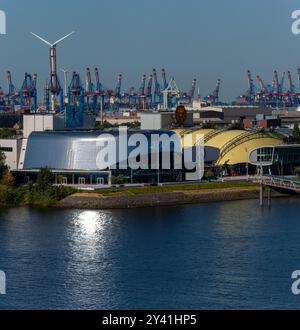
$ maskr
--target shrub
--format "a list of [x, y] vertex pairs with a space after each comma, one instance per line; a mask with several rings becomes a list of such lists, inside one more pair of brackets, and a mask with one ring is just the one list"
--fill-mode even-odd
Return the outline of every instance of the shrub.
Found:
[[5, 169], [3, 174], [2, 176], [1, 183], [5, 186], [9, 187], [13, 187], [15, 183], [15, 179], [13, 175], [12, 174], [9, 169]]
[[215, 175], [213, 171], [214, 170], [209, 169], [207, 170], [206, 170], [204, 174], [204, 178], [210, 179], [215, 177]]
[[111, 184], [123, 184], [127, 182], [128, 182], [128, 178], [124, 176], [120, 175], [118, 176], [112, 176], [111, 179]]
[[39, 172], [38, 174], [36, 183], [39, 190], [44, 191], [49, 185], [53, 184], [54, 180], [54, 177], [52, 172], [47, 168], [42, 168]]

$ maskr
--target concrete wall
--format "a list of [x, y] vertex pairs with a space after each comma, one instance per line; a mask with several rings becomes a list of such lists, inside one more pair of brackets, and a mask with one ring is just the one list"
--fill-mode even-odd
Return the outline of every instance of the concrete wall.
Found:
[[[140, 113], [141, 123], [141, 129], [144, 130], [149, 130], [170, 129], [175, 123], [175, 113], [173, 112], [164, 112], [152, 113], [148, 112], [150, 113]], [[187, 117], [186, 121], [184, 125], [185, 127], [189, 127], [193, 126], [193, 113], [191, 112], [187, 112]]]
[[53, 117], [55, 117], [51, 114], [45, 114], [47, 115], [38, 114], [36, 115], [34, 114], [23, 115], [23, 132], [24, 138], [28, 138], [31, 132], [36, 131], [54, 130], [54, 121]]
[[12, 170], [16, 170], [18, 167], [19, 158], [21, 149], [22, 140], [17, 138], [15, 139], [0, 139], [0, 149], [4, 154], [6, 158], [5, 161], [6, 165]]
[[157, 113], [158, 114], [146, 113], [141, 113], [140, 117], [141, 119], [141, 129], [144, 130], [149, 130], [153, 129], [157, 130], [162, 128], [162, 125], [161, 114]]
[[[68, 130], [65, 126], [65, 114], [25, 114], [23, 117], [23, 135], [26, 140], [32, 132], [50, 131], [57, 130]], [[95, 116], [91, 114], [85, 114], [84, 117], [83, 127], [77, 127], [80, 129], [90, 129], [94, 128], [95, 120]], [[76, 129], [75, 127], [71, 129]]]

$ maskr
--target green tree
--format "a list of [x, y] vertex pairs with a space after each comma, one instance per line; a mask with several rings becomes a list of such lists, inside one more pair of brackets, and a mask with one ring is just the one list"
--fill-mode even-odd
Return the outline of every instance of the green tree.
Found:
[[135, 122], [130, 122], [122, 124], [121, 126], [127, 126], [128, 129], [139, 129], [141, 127], [141, 123], [138, 121], [133, 121]]
[[209, 170], [206, 170], [204, 174], [204, 178], [209, 179], [214, 178], [215, 176], [215, 175], [212, 169], [207, 169]]
[[98, 121], [95, 124], [94, 128], [100, 130], [109, 129], [115, 127], [114, 125], [110, 123], [106, 120], [104, 120], [103, 123], [102, 123]]
[[0, 138], [2, 139], [6, 139], [11, 138], [17, 135], [17, 133], [16, 129], [8, 128], [1, 128], [0, 131]]
[[4, 186], [9, 187], [13, 187], [15, 183], [15, 179], [11, 172], [7, 167], [4, 171], [3, 175], [2, 176], [1, 182]]
[[1, 178], [3, 174], [7, 167], [5, 163], [6, 158], [5, 154], [1, 151], [0, 152], [0, 176]]
[[127, 182], [128, 182], [128, 178], [124, 176], [120, 175], [118, 176], [112, 176], [111, 179], [111, 183], [114, 184], [123, 184]]
[[51, 185], [52, 185], [54, 181], [54, 177], [52, 172], [51, 172], [49, 168], [42, 168], [39, 172], [37, 178], [37, 186], [39, 190], [44, 191]]
[[294, 170], [295, 170], [295, 172], [299, 177], [300, 175], [300, 166], [296, 166]]
[[299, 124], [297, 123], [295, 124], [294, 125], [293, 133], [293, 137], [298, 143], [300, 140], [300, 133]]

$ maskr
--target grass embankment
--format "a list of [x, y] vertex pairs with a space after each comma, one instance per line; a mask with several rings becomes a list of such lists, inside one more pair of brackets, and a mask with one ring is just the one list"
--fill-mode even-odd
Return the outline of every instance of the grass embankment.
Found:
[[160, 186], [130, 187], [103, 189], [91, 192], [79, 192], [67, 197], [58, 203], [56, 206], [66, 208], [91, 209], [122, 209], [148, 207], [161, 206], [168, 206], [188, 204], [228, 201], [257, 198], [259, 189], [258, 185], [248, 182], [239, 181], [237, 182], [203, 183], [177, 184]]
[[251, 191], [257, 189], [257, 184], [245, 181], [236, 181], [232, 182], [195, 183], [185, 184], [176, 184], [160, 186], [129, 187], [100, 189], [92, 192], [83, 192], [67, 187], [61, 186], [54, 186], [50, 184], [41, 185], [35, 184], [29, 184], [17, 187], [9, 187], [4, 185], [0, 185], [0, 206], [41, 206], [46, 207], [55, 205], [60, 201], [67, 197], [76, 193], [77, 196], [92, 196], [92, 193], [97, 195], [100, 197], [134, 196], [150, 194], [180, 192], [195, 192], [211, 190], [212, 192], [224, 189], [229, 191], [231, 189], [245, 188]]
[[39, 186], [30, 184], [17, 187], [8, 187], [4, 185], [0, 185], [0, 205], [3, 206], [43, 206], [43, 207], [55, 205], [59, 201], [64, 198], [76, 192], [75, 190], [67, 187], [60, 186], [46, 185], [42, 190]]
[[152, 194], [166, 192], [190, 191], [201, 190], [207, 190], [233, 188], [250, 188], [257, 189], [258, 185], [249, 181], [228, 181], [226, 182], [217, 182], [201, 183], [179, 184], [175, 184], [159, 186], [130, 187], [116, 188], [110, 188], [98, 190], [96, 192], [103, 196], [126, 195]]

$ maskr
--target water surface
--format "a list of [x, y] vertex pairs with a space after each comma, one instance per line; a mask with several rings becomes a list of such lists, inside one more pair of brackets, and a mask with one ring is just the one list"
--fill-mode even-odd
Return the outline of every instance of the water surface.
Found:
[[269, 308], [300, 308], [300, 296], [294, 296], [291, 291], [291, 273], [296, 269], [300, 269], [300, 217], [299, 199], [275, 199], [271, 210], [259, 208], [257, 200], [128, 210], [97, 211], [91, 210], [66, 210], [15, 208], [0, 210], [0, 269], [6, 272], [7, 280], [7, 294], [0, 296], [0, 308], [32, 309], [67, 309], [174, 309]]

